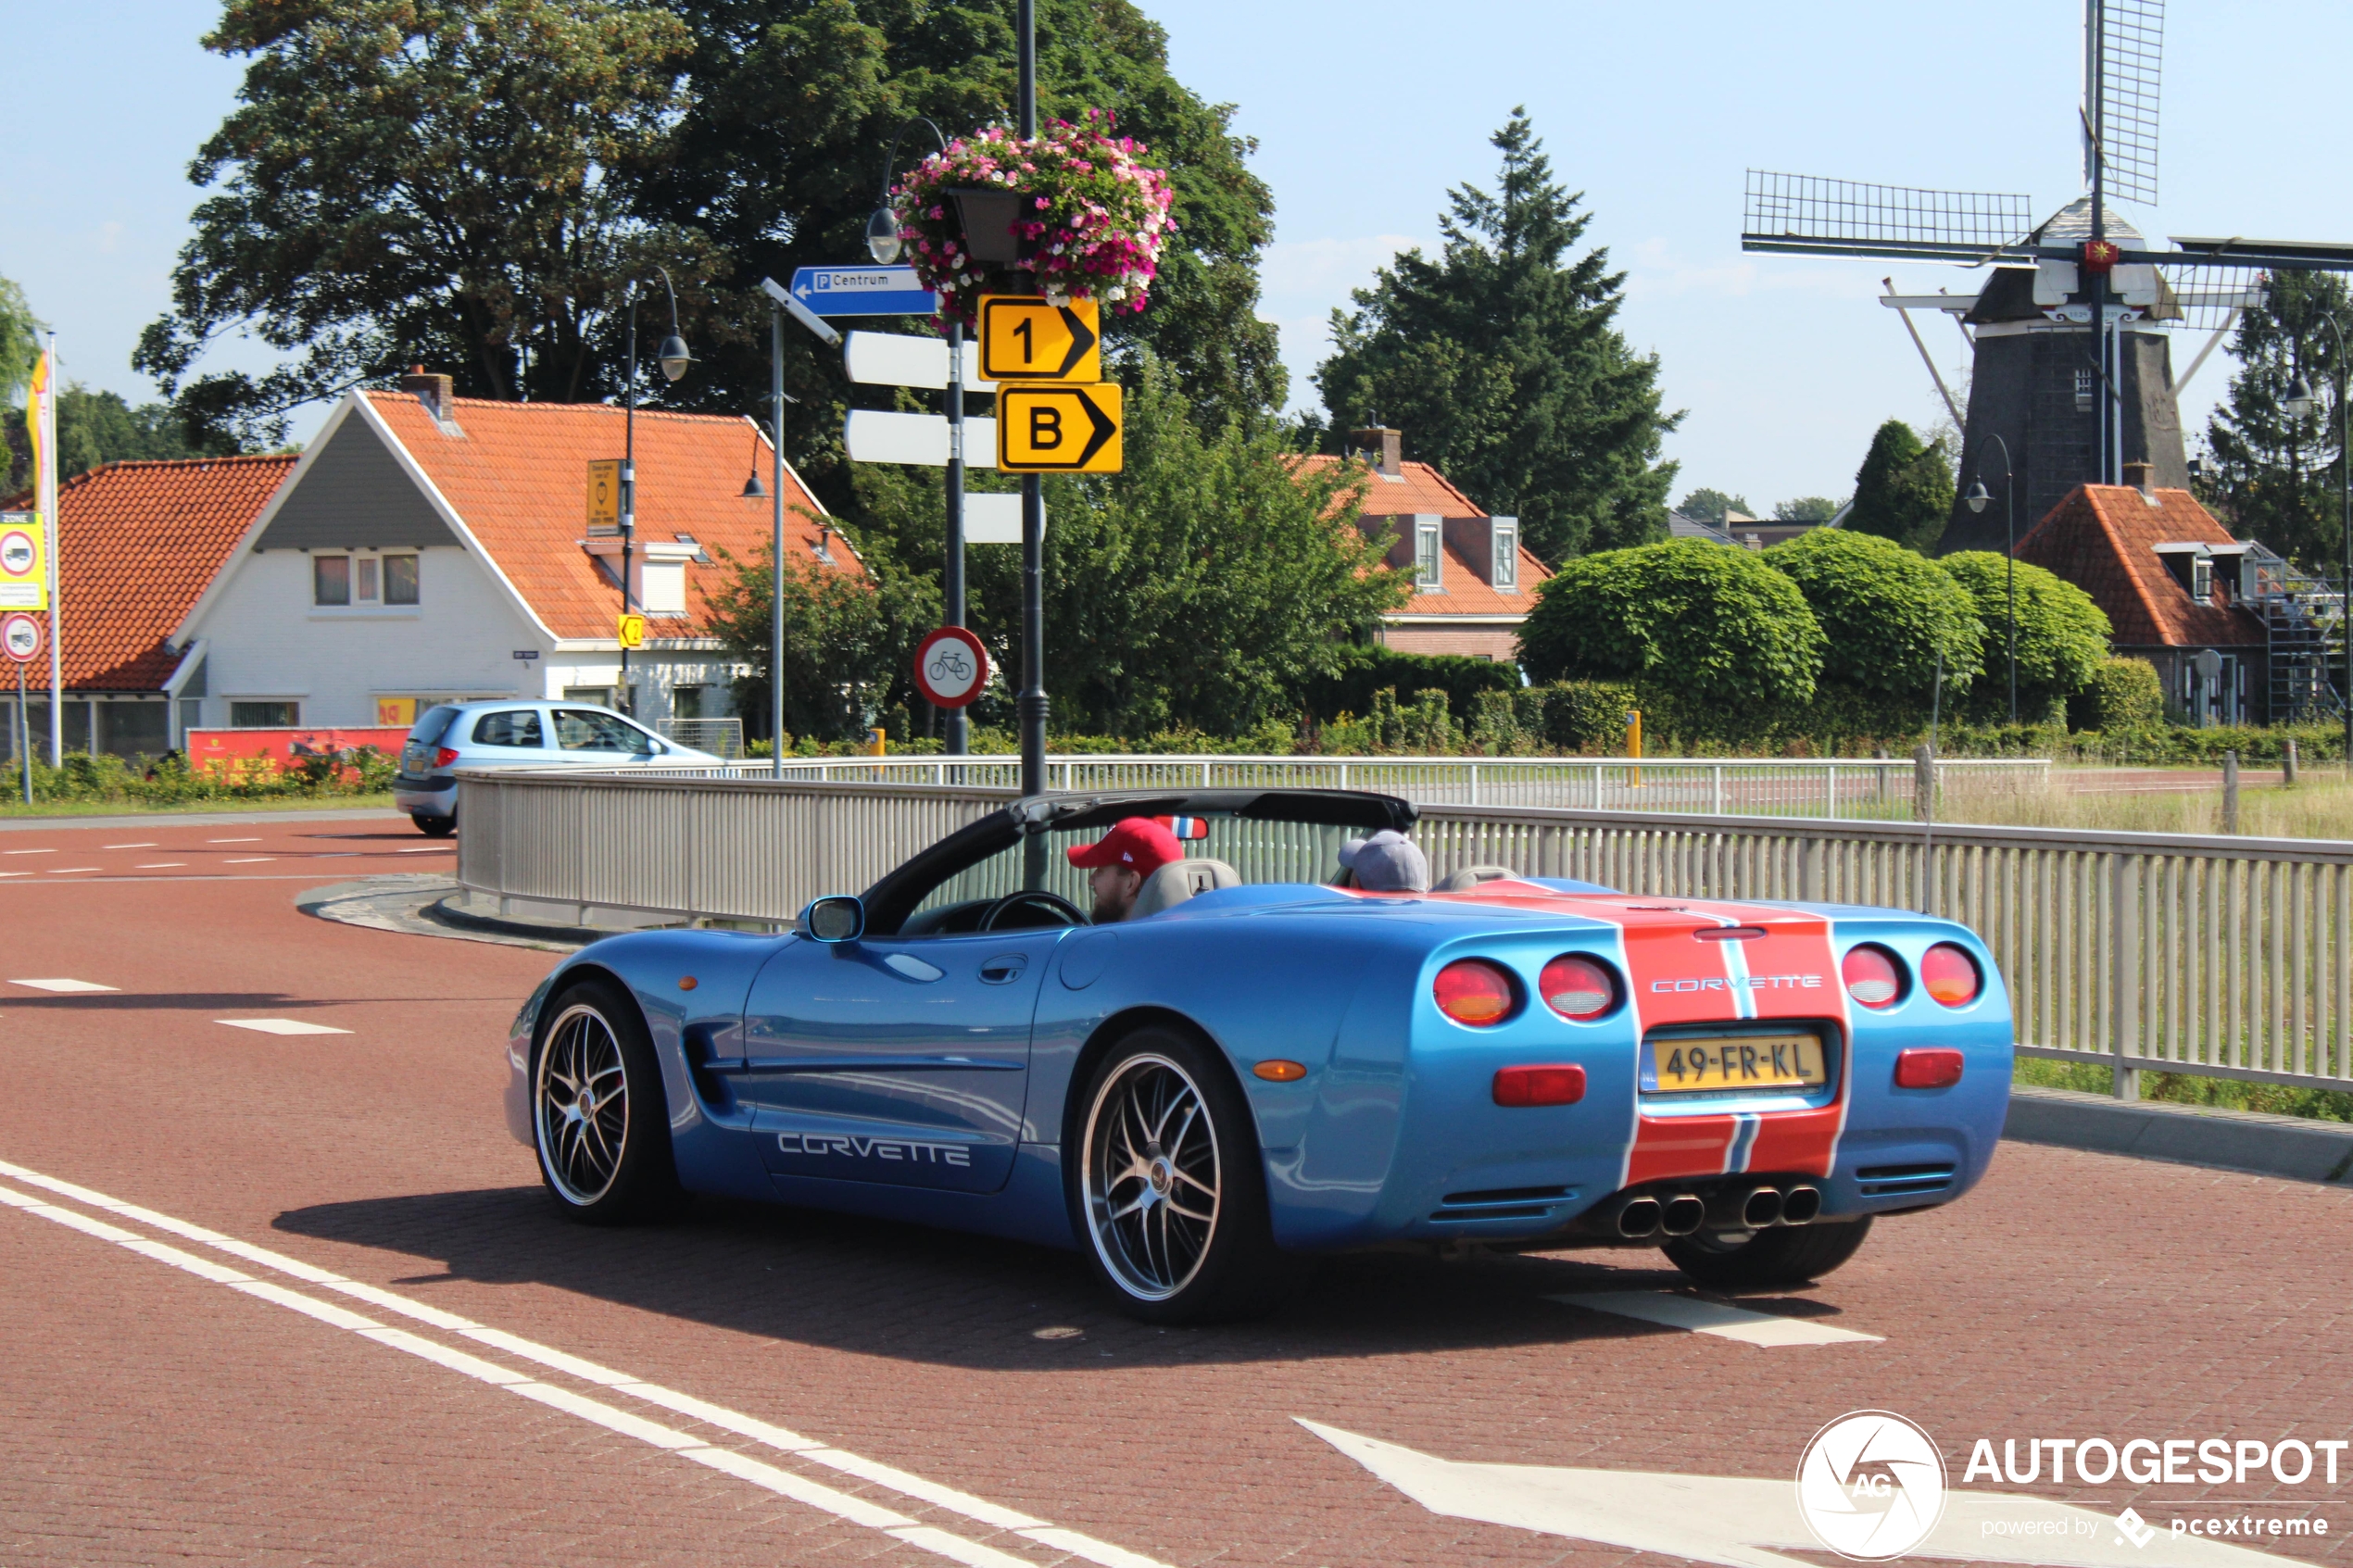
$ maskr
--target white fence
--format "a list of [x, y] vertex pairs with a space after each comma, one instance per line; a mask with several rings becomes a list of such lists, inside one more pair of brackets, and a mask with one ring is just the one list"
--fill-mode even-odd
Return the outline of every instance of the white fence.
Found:
[[[2121, 1094], [2147, 1069], [2353, 1091], [2353, 843], [1956, 825], [1440, 804], [1425, 806], [1416, 834], [1438, 876], [1467, 864], [1502, 863], [1525, 874], [1578, 877], [1647, 897], [1822, 900], [1925, 909], [1969, 924], [1985, 938], [2011, 988], [2022, 1053], [2111, 1068]], [[624, 776], [567, 771], [460, 773], [459, 882], [496, 897], [699, 918], [782, 924], [816, 895], [863, 889], [914, 852], [1013, 797], [1011, 790], [973, 786]]]
[[[1504, 759], [1104, 754], [1048, 756], [1046, 786], [1054, 792], [1183, 787], [1323, 787], [1378, 791], [1428, 804], [1533, 806], [1593, 809], [1818, 816], [1832, 819], [1913, 820], [1919, 773], [1909, 759]], [[661, 769], [665, 776], [771, 779], [791, 783], [888, 783], [1010, 789], [1019, 786], [1019, 758], [988, 755], [964, 757], [786, 759], [782, 763], [749, 759], [721, 769]], [[1933, 764], [1940, 791], [1971, 796], [2041, 789], [2051, 765], [2044, 759], [1941, 760]]]

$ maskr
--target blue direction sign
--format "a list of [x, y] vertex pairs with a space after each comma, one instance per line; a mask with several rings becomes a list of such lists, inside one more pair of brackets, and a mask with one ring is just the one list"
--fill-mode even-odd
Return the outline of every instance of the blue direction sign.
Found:
[[818, 316], [933, 315], [937, 311], [937, 295], [921, 285], [912, 266], [870, 267], [805, 267], [795, 270], [790, 287], [792, 295]]

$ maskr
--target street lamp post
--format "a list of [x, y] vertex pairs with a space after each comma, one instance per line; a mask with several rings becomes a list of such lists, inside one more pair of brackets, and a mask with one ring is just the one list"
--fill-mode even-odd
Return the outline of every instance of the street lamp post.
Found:
[[[2000, 447], [2005, 476], [2006, 526], [2006, 559], [2009, 722], [2014, 726], [2019, 722], [2016, 658], [2015, 526], [2014, 477], [2006, 442], [1997, 433], [1990, 437]], [[1982, 474], [1964, 499], [1973, 515], [1982, 513], [1991, 498], [1982, 482]]]
[[[2346, 648], [2346, 682], [2339, 694], [2344, 715], [2348, 775], [2353, 775], [2353, 409], [2347, 408], [2347, 366], [2345, 336], [2333, 313], [2324, 313], [2322, 319], [2327, 322], [2337, 343], [2336, 388], [2340, 424], [2339, 461], [2343, 516], [2342, 560], [2344, 574], [2340, 602], [2340, 634]], [[2306, 379], [2299, 374], [2292, 380], [2284, 405], [2299, 419], [2318, 411], [2319, 402]]]
[[[633, 278], [625, 284], [624, 296], [628, 318], [626, 342], [627, 377], [625, 395], [624, 453], [621, 472], [620, 522], [623, 544], [622, 593], [623, 616], [632, 611], [635, 483], [634, 461], [634, 420], [638, 376], [636, 336], [636, 304], [639, 282]], [[661, 345], [656, 358], [666, 380], [675, 383], [684, 374], [693, 359], [679, 331], [674, 291], [666, 270], [659, 267], [669, 299], [672, 329]], [[622, 646], [620, 698], [635, 715], [628, 674], [628, 647]]]
[[[946, 624], [963, 628], [967, 618], [964, 512], [964, 422], [963, 373], [964, 336], [962, 320], [950, 320], [948, 329], [949, 365], [945, 396], [945, 415], [950, 427], [950, 445], [945, 482], [946, 530], [943, 588]], [[879, 264], [897, 262], [903, 249], [903, 240], [889, 197], [900, 137], [917, 123], [930, 130], [944, 154], [950, 143], [938, 126], [928, 118], [917, 117], [894, 132], [887, 157], [879, 204], [867, 224], [866, 236], [869, 252]], [[964, 755], [970, 747], [967, 710], [959, 708], [947, 710], [943, 743], [947, 755]]]
[[[1025, 474], [1022, 491], [1022, 686], [1015, 704], [1021, 736], [1021, 792], [1026, 797], [1046, 792], [1045, 736], [1049, 700], [1043, 685], [1042, 535], [1044, 522], [1040, 475]], [[1019, 135], [1026, 141], [1038, 134], [1035, 0], [1017, 0]]]

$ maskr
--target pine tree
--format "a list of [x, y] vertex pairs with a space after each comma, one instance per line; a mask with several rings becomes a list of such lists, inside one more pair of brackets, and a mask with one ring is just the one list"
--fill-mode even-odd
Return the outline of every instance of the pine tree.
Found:
[[1931, 550], [1945, 528], [1954, 502], [1954, 485], [1948, 459], [1941, 445], [1924, 443], [1903, 420], [1891, 419], [1879, 427], [1856, 475], [1854, 503], [1844, 526], [1853, 531], [1884, 537], [1923, 553]]
[[1635, 354], [1614, 325], [1623, 296], [1624, 273], [1609, 271], [1604, 248], [1570, 257], [1592, 219], [1558, 182], [1522, 107], [1491, 141], [1503, 156], [1498, 194], [1467, 185], [1450, 191], [1440, 258], [1408, 250], [1355, 295], [1355, 310], [1333, 313], [1335, 352], [1315, 377], [1337, 430], [1378, 420], [1403, 428], [1405, 456], [1431, 462], [1490, 512], [1518, 516], [1528, 544], [1547, 560], [1663, 537], [1675, 464], [1659, 460], [1661, 438], [1681, 417], [1661, 411], [1656, 357]]
[[[2199, 487], [2206, 500], [2226, 517], [2238, 538], [2254, 538], [2302, 565], [2335, 572], [2343, 548], [2340, 450], [2343, 412], [2337, 402], [2340, 343], [2329, 319], [2353, 345], [2353, 302], [2343, 280], [2332, 274], [2281, 272], [2266, 282], [2261, 303], [2245, 311], [2231, 348], [2243, 367], [2208, 422], [2208, 442], [2215, 465]], [[2299, 417], [2284, 407], [2290, 383], [2301, 374], [2322, 407]]]

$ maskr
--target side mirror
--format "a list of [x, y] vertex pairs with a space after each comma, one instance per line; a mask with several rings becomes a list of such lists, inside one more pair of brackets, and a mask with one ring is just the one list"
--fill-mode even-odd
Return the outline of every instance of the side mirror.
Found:
[[861, 899], [854, 896], [838, 895], [818, 898], [806, 907], [797, 923], [798, 932], [814, 941], [829, 945], [838, 945], [857, 941], [862, 935], [865, 923], [865, 913]]

